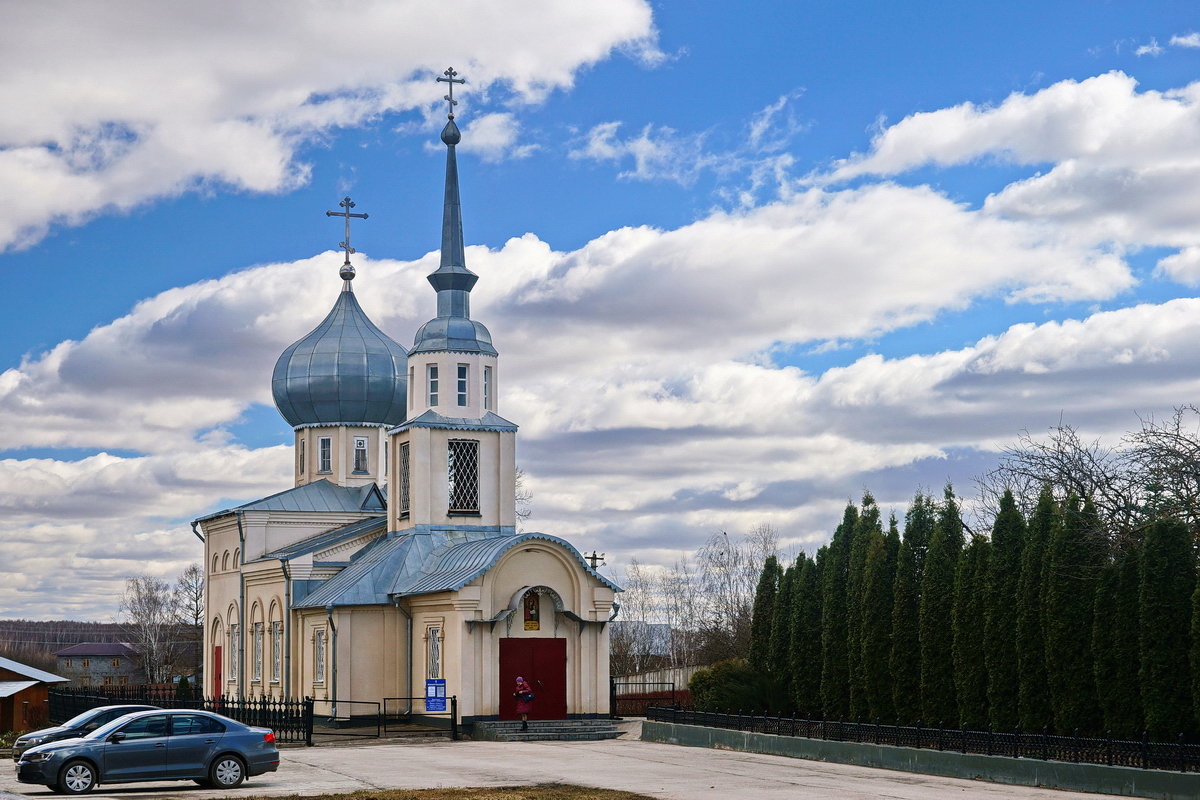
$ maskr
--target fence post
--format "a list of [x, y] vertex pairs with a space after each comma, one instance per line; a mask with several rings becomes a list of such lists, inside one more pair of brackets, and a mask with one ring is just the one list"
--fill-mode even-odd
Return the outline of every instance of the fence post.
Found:
[[616, 679], [610, 676], [610, 689], [609, 693], [610, 707], [610, 719], [619, 719], [617, 712], [617, 702]]
[[1073, 732], [1072, 759], [1073, 763], [1078, 763], [1080, 756], [1080, 730], [1077, 726]]
[[1178, 745], [1179, 768], [1181, 772], [1185, 772], [1186, 768], [1184, 744], [1184, 733], [1180, 732], [1177, 739]]
[[1049, 726], [1044, 724], [1042, 732], [1042, 760], [1049, 760]]
[[939, 721], [937, 728], [936, 746], [940, 752], [943, 748], [943, 741], [944, 721]]
[[1111, 766], [1113, 765], [1112, 743], [1112, 732], [1109, 728], [1105, 733], [1105, 753], [1106, 765]]
[[1141, 750], [1142, 760], [1142, 769], [1149, 769], [1149, 741], [1148, 730], [1144, 730], [1142, 736]]
[[457, 696], [451, 696], [451, 735], [452, 741], [459, 741], [458, 711]]
[[303, 711], [302, 716], [304, 728], [306, 746], [313, 747], [314, 708], [314, 699], [306, 696], [303, 701]]

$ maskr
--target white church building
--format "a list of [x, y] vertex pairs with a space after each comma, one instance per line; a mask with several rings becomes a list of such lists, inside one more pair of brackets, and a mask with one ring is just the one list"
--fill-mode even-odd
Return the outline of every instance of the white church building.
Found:
[[462, 139], [452, 112], [441, 136], [447, 152], [440, 267], [427, 277], [436, 294], [436, 315], [417, 331], [410, 351], [388, 337], [366, 317], [353, 292], [349, 222], [353, 202], [343, 201], [347, 230], [341, 290], [326, 319], [280, 355], [272, 377], [274, 400], [295, 434], [294, 487], [262, 499], [204, 516], [192, 525], [204, 541], [206, 578], [205, 692], [217, 695], [311, 698], [329, 703], [454, 695], [463, 723], [516, 718], [513, 686], [517, 675], [529, 681], [537, 693], [531, 720], [602, 717], [608, 715], [609, 631], [617, 586], [603, 576], [566, 540], [542, 533], [516, 531], [516, 425], [500, 416], [501, 385], [498, 355], [486, 326], [470, 317], [470, 292], [479, 278], [465, 266], [455, 146]]

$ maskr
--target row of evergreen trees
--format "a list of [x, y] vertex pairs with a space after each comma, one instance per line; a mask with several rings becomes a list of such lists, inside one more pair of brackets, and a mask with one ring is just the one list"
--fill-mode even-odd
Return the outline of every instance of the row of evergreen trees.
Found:
[[1106, 536], [1090, 500], [1072, 495], [1057, 499], [1047, 486], [1027, 521], [1009, 492], [1004, 494], [990, 536], [967, 535], [951, 488], [940, 502], [919, 492], [906, 514], [902, 537], [893, 514], [885, 529], [876, 503], [868, 493], [859, 507], [849, 505], [829, 545], [783, 569], [773, 555], [766, 560], [756, 592], [746, 682], [756, 684], [760, 705], [812, 717], [892, 721], [984, 729], [1037, 731], [1048, 725], [1059, 732], [1135, 736], [1146, 730], [1157, 739], [1195, 731], [1200, 712], [1200, 596], [1194, 540], [1187, 524], [1168, 518], [1150, 522], [1135, 542]]

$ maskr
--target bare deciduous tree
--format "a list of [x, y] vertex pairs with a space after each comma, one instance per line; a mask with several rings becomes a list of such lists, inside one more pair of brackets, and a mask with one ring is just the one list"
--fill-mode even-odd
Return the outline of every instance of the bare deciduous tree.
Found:
[[126, 578], [126, 588], [120, 602], [120, 610], [126, 624], [126, 632], [131, 645], [141, 658], [143, 669], [151, 683], [161, 683], [170, 679], [176, 656], [175, 601], [170, 585], [167, 581], [148, 575]]
[[201, 657], [201, 645], [205, 615], [204, 602], [205, 579], [203, 570], [199, 563], [194, 562], [186, 567], [177, 578], [173, 591], [173, 619], [178, 632], [179, 646], [177, 650], [179, 671], [185, 674], [195, 674], [200, 671]]

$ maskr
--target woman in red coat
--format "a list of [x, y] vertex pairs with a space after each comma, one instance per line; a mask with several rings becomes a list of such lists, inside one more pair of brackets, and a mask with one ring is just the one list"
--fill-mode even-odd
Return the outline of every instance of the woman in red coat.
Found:
[[533, 702], [535, 696], [529, 683], [522, 677], [518, 676], [516, 679], [516, 690], [513, 696], [517, 698], [516, 708], [516, 712], [521, 715], [523, 731], [528, 730], [527, 715], [533, 711]]

